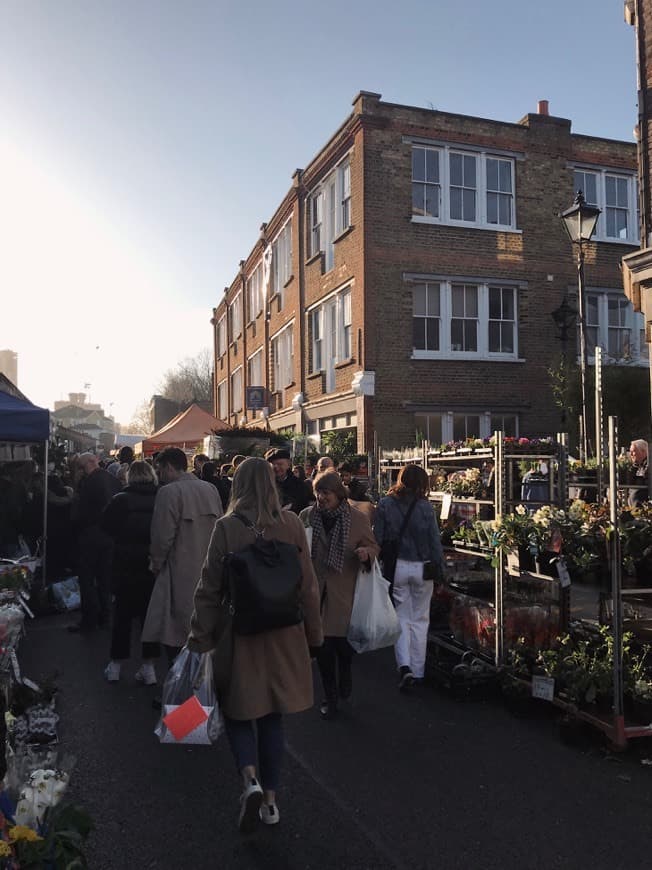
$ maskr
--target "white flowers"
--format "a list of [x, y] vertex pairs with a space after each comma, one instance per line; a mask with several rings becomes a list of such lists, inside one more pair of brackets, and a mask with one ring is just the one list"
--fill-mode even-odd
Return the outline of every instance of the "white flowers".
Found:
[[69, 778], [67, 773], [59, 770], [40, 768], [31, 773], [28, 782], [21, 790], [15, 816], [16, 823], [35, 828], [42, 822], [47, 809], [58, 804], [62, 798], [68, 785]]

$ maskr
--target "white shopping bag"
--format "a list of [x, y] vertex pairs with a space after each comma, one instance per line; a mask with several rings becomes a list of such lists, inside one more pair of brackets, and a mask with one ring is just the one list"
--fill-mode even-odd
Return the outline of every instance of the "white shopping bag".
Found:
[[347, 640], [358, 653], [371, 651], [393, 645], [400, 635], [400, 624], [389, 594], [390, 584], [382, 575], [379, 563], [376, 558], [370, 571], [360, 570], [358, 574], [351, 617], [347, 636]]

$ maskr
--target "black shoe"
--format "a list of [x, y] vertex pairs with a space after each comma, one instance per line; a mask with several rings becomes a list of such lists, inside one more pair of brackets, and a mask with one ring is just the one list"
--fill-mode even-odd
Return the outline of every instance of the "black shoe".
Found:
[[339, 677], [339, 696], [343, 699], [349, 699], [352, 693], [352, 678], [351, 661], [346, 659], [340, 659], [338, 663]]
[[330, 720], [335, 719], [338, 713], [337, 700], [332, 700], [324, 699], [320, 706], [320, 715], [323, 720]]
[[399, 685], [398, 683], [399, 690], [405, 692], [414, 685], [415, 678], [410, 668], [406, 666], [399, 667]]

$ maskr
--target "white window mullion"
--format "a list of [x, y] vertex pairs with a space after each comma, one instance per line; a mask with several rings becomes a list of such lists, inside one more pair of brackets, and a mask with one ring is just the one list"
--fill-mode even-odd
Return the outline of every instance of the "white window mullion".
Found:
[[485, 283], [478, 286], [478, 355], [484, 358], [488, 356], [489, 348], [488, 332], [489, 326], [489, 298], [488, 287]]

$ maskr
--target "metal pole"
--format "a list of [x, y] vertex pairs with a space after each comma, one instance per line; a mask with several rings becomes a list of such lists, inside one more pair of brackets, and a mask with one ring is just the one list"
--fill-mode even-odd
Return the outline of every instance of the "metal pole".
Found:
[[[497, 554], [495, 573], [495, 661], [497, 668], [502, 663], [503, 655], [503, 627], [504, 623], [503, 602], [504, 554], [498, 549]], [[502, 431], [494, 431], [494, 438], [495, 443], [494, 470], [495, 504], [495, 516], [498, 521], [502, 518], [504, 506], [505, 468], [503, 454], [504, 447]]]
[[41, 574], [43, 587], [46, 583], [47, 571], [47, 531], [48, 509], [48, 475], [49, 453], [49, 440], [46, 440], [44, 446], [44, 479], [43, 502], [43, 529], [41, 553]]
[[584, 252], [581, 242], [578, 246], [578, 307], [580, 338], [580, 368], [581, 390], [581, 402], [582, 422], [581, 443], [582, 461], [586, 463], [588, 456], [588, 441], [586, 391], [586, 345], [584, 299]]
[[595, 352], [595, 452], [597, 464], [597, 495], [596, 502], [601, 503], [603, 499], [603, 490], [602, 486], [603, 478], [603, 432], [602, 417], [603, 413], [602, 398], [602, 348], [596, 345]]
[[623, 747], [626, 742], [624, 727], [623, 688], [623, 657], [622, 646], [623, 638], [621, 582], [621, 563], [620, 540], [618, 526], [619, 513], [617, 501], [617, 479], [618, 419], [610, 416], [609, 421], [609, 498], [610, 522], [612, 531], [611, 540], [612, 620], [613, 652], [613, 702], [614, 724], [614, 745]]

